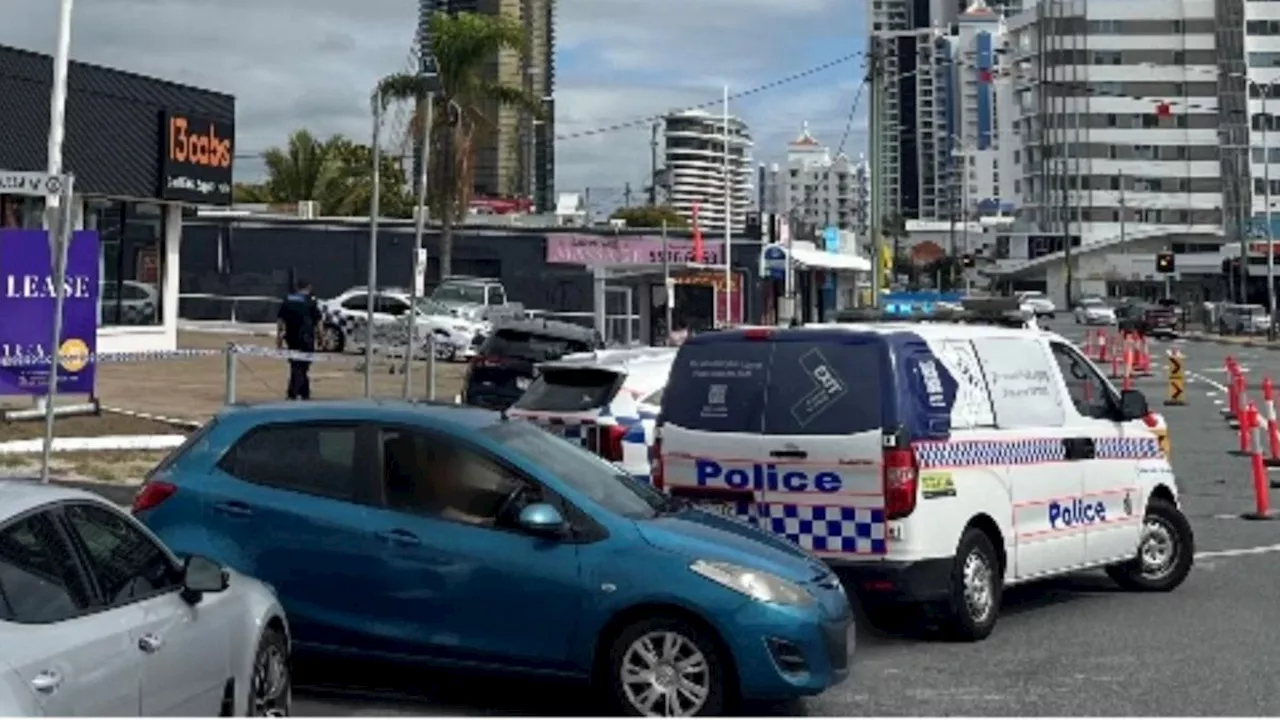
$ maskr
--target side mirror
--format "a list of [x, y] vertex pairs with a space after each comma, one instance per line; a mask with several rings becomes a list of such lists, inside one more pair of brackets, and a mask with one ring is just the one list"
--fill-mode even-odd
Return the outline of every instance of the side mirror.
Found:
[[204, 593], [216, 593], [224, 591], [229, 587], [229, 574], [227, 570], [216, 562], [202, 556], [192, 555], [185, 560], [183, 570], [183, 593], [189, 602], [196, 602]]
[[1135, 420], [1145, 418], [1149, 413], [1149, 407], [1146, 399], [1142, 392], [1135, 390], [1127, 390], [1121, 392], [1120, 403], [1120, 408], [1121, 420], [1126, 421]]
[[568, 527], [566, 522], [558, 510], [550, 504], [542, 503], [534, 503], [523, 508], [518, 517], [517, 523], [523, 529], [532, 534], [547, 537], [560, 537], [567, 533]]

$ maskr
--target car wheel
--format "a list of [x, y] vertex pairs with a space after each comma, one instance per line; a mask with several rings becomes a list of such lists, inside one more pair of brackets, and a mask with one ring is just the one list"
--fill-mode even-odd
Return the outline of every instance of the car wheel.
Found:
[[1180, 586], [1188, 576], [1194, 563], [1194, 534], [1189, 522], [1181, 511], [1167, 500], [1153, 498], [1148, 502], [1136, 557], [1128, 561], [1107, 567], [1106, 571], [1109, 577], [1124, 589], [1133, 591], [1168, 592]]
[[323, 352], [338, 353], [344, 352], [345, 348], [345, 337], [340, 328], [331, 324], [325, 324], [321, 329], [319, 347]]
[[248, 716], [259, 717], [286, 717], [290, 715], [292, 689], [288, 658], [288, 644], [283, 634], [277, 630], [269, 628], [265, 631], [255, 656], [249, 691]]
[[993, 630], [998, 619], [1003, 586], [1003, 575], [997, 554], [989, 536], [978, 528], [968, 528], [962, 535], [952, 569], [946, 621], [948, 633], [957, 640], [974, 641], [985, 639]]
[[669, 717], [716, 716], [723, 714], [728, 700], [727, 673], [717, 645], [704, 631], [690, 623], [675, 618], [655, 617], [642, 620], [623, 629], [610, 646], [608, 671], [611, 694], [622, 714], [630, 716], [665, 716]]

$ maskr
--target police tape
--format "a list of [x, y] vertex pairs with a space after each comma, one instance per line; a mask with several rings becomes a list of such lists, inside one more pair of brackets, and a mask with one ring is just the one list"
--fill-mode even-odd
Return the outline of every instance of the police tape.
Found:
[[348, 356], [298, 351], [252, 345], [232, 345], [227, 349], [234, 355], [245, 355], [254, 357], [280, 359], [305, 362], [331, 362], [343, 360]]
[[[140, 351], [93, 353], [60, 353], [57, 358], [62, 367], [84, 367], [90, 364], [113, 364], [143, 362], [158, 360], [173, 360], [215, 356], [223, 354], [225, 350], [211, 349], [179, 349], [175, 350]], [[35, 355], [9, 355], [0, 357], [0, 367], [16, 368], [47, 367], [53, 362], [53, 356], [45, 354]]]

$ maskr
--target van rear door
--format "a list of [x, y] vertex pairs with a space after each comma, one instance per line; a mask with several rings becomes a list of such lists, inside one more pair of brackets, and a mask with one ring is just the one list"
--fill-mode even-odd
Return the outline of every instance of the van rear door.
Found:
[[882, 555], [886, 552], [886, 523], [882, 476], [884, 420], [894, 402], [887, 343], [876, 333], [801, 332], [781, 333], [774, 346], [764, 413], [761, 462], [765, 463], [762, 525], [821, 556]]

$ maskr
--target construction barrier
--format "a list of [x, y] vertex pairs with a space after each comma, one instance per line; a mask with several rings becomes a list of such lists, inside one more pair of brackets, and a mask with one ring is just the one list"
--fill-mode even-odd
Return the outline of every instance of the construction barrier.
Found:
[[1267, 438], [1268, 442], [1268, 456], [1265, 463], [1267, 467], [1280, 467], [1280, 426], [1278, 426], [1274, 398], [1274, 387], [1270, 377], [1264, 379], [1262, 387], [1263, 391]]
[[1186, 381], [1183, 364], [1183, 357], [1180, 351], [1173, 349], [1168, 352], [1168, 394], [1164, 405], [1169, 406], [1183, 406], [1187, 404], [1185, 391]]
[[1132, 341], [1134, 352], [1134, 375], [1138, 377], [1148, 377], [1152, 375], [1151, 367], [1152, 363], [1150, 355], [1148, 342], [1145, 336], [1139, 334], [1135, 334]]
[[[1272, 513], [1270, 506], [1270, 484], [1265, 463], [1259, 441], [1255, 442], [1250, 457], [1251, 476], [1255, 497], [1255, 506], [1254, 511], [1242, 514], [1243, 518], [1253, 520], [1273, 520], [1278, 517]], [[1242, 418], [1241, 427], [1249, 426], [1253, 428], [1261, 426], [1258, 408], [1251, 403], [1246, 407], [1246, 414]]]

